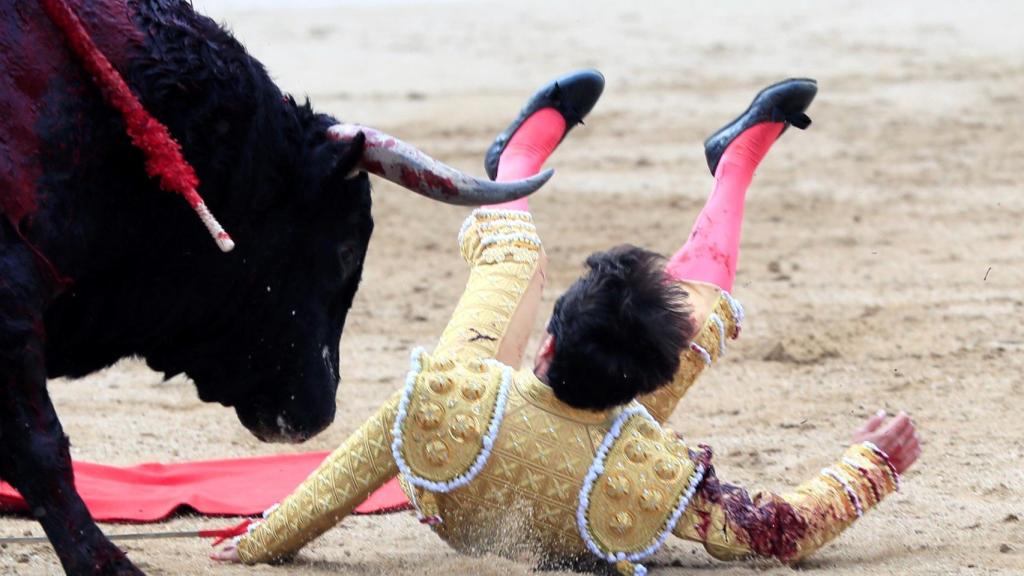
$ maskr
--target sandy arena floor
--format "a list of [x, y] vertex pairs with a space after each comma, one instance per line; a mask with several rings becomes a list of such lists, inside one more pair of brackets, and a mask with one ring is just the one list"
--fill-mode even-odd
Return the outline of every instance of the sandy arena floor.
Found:
[[[195, 0], [201, 9], [226, 22], [287, 90], [310, 96], [318, 109], [392, 131], [462, 168], [482, 174], [481, 153], [535, 87], [565, 70], [592, 65], [607, 73], [607, 91], [595, 112], [551, 160], [559, 174], [532, 204], [551, 259], [546, 305], [577, 276], [586, 253], [627, 241], [670, 253], [684, 237], [711, 184], [702, 156], [702, 138], [744, 108], [761, 85], [792, 75], [816, 76], [821, 86], [808, 133], [788, 132], [762, 167], [750, 196], [737, 292], [751, 318], [726, 361], [699, 384], [673, 419], [673, 426], [716, 447], [719, 474], [736, 482], [775, 489], [791, 487], [839, 455], [850, 429], [878, 407], [911, 410], [920, 426], [926, 452], [898, 494], [803, 566], [811, 574], [1024, 574], [1024, 264], [1024, 197], [1018, 177], [1023, 166], [1024, 4], [1012, 1], [968, 5], [944, 0], [907, 3], [821, 2], [453, 2], [325, 7], [247, 9], [223, 0]], [[430, 203], [378, 181], [375, 197], [376, 231], [364, 280], [342, 342], [343, 376], [336, 424], [304, 447], [265, 445], [251, 437], [228, 410], [199, 403], [191, 383], [181, 377], [166, 383], [138, 362], [125, 362], [82, 381], [52, 381], [50, 385], [79, 459], [122, 464], [333, 448], [402, 382], [409, 347], [434, 341], [463, 286], [465, 274], [454, 239], [466, 211]], [[127, 544], [131, 557], [149, 574], [527, 574], [530, 563], [458, 556], [408, 514], [348, 520], [311, 546], [289, 567], [218, 567], [207, 560], [208, 544], [198, 540]], [[653, 574], [791, 574], [774, 563], [728, 565], [712, 560], [697, 546], [679, 541], [668, 544], [650, 564]], [[60, 568], [47, 545], [0, 549], [0, 574], [53, 574]], [[231, 521], [179, 515], [159, 529], [220, 527]], [[31, 520], [3, 518], [0, 534], [42, 533]]]

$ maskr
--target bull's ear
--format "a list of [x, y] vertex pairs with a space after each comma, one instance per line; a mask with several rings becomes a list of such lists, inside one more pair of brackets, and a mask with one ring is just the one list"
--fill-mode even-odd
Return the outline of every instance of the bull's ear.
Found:
[[331, 198], [333, 193], [344, 189], [344, 180], [352, 176], [362, 156], [365, 140], [364, 135], [360, 134], [349, 141], [342, 142], [334, 140], [328, 140], [317, 144], [308, 157], [306, 169], [309, 179], [309, 185], [305, 186], [301, 192], [305, 201], [315, 205], [326, 199]]
[[351, 177], [359, 164], [363, 154], [365, 142], [365, 135], [360, 131], [355, 137], [346, 142], [331, 142], [335, 149], [335, 163], [325, 182], [325, 186], [329, 189], [339, 189], [342, 185], [342, 181]]

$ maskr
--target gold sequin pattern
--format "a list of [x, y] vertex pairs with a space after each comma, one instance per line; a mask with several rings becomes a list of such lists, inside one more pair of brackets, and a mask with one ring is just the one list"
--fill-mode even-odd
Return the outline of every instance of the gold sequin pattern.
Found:
[[[486, 433], [494, 412], [502, 375], [502, 368], [475, 361], [457, 364], [453, 369], [442, 372], [427, 370], [421, 371], [417, 378], [402, 426], [402, 455], [414, 475], [434, 482], [448, 482], [467, 472], [482, 450], [482, 435]], [[423, 355], [422, 365], [429, 366], [433, 363], [427, 355]], [[439, 387], [438, 382], [451, 382]]]
[[476, 479], [467, 486], [447, 494], [437, 494], [438, 507], [445, 522], [436, 528], [437, 533], [456, 549], [494, 552], [509, 555], [523, 550], [557, 556], [571, 556], [588, 554], [575, 523], [576, 504], [583, 478], [592, 463], [597, 445], [605, 433], [612, 414], [577, 411], [557, 401], [549, 387], [538, 381], [529, 370], [515, 373], [504, 420], [489, 461]]

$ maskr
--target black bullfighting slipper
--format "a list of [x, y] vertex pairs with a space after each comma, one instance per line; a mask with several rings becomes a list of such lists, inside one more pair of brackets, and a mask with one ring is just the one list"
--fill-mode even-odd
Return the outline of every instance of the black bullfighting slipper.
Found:
[[800, 78], [786, 80], [772, 85], [760, 91], [745, 112], [707, 138], [704, 143], [706, 160], [712, 175], [715, 174], [721, 156], [732, 141], [750, 127], [765, 122], [785, 122], [783, 132], [791, 125], [802, 130], [811, 125], [811, 120], [805, 112], [815, 97], [817, 90], [816, 80]]
[[500, 158], [511, 138], [525, 121], [536, 112], [545, 108], [553, 108], [564, 118], [566, 126], [562, 139], [578, 124], [582, 124], [585, 117], [592, 109], [602, 94], [604, 86], [604, 77], [599, 71], [590, 69], [573, 72], [559, 78], [539, 89], [528, 101], [516, 119], [501, 133], [497, 136], [485, 155], [485, 168], [488, 175], [493, 181], [496, 177]]

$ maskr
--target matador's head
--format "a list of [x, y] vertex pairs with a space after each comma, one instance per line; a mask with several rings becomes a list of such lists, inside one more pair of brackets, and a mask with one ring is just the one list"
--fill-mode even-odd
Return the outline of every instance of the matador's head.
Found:
[[550, 385], [558, 398], [573, 407], [592, 410], [601, 410], [627, 403], [636, 397], [653, 391], [669, 383], [679, 367], [681, 354], [694, 335], [695, 329], [685, 290], [666, 276], [663, 257], [653, 252], [630, 245], [622, 245], [606, 251], [593, 253], [586, 260], [587, 271], [557, 301], [537, 357], [535, 373]]

